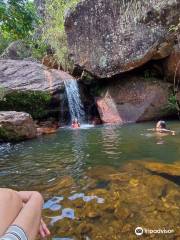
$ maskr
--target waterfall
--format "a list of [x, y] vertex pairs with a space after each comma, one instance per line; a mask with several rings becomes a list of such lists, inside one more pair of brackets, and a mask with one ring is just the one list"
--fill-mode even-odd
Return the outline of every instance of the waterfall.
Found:
[[77, 81], [74, 79], [65, 79], [64, 82], [67, 95], [69, 108], [71, 117], [71, 121], [72, 120], [76, 118], [77, 118], [80, 123], [83, 123], [85, 119], [85, 114], [84, 107], [81, 100], [78, 86]]

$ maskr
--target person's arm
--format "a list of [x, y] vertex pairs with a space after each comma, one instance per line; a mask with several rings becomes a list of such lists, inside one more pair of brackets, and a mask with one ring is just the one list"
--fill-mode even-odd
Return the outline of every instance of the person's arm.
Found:
[[175, 135], [175, 131], [174, 131], [167, 129], [161, 129], [161, 131], [169, 133], [172, 133], [172, 135]]
[[147, 131], [155, 131], [157, 129], [154, 128], [152, 129], [147, 129]]

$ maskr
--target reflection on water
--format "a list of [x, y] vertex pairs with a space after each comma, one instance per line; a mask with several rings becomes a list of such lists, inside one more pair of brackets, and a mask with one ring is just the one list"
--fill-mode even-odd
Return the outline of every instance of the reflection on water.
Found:
[[[147, 129], [152, 128], [154, 124], [140, 124], [121, 126], [108, 126], [92, 128], [85, 127], [81, 129], [74, 130], [68, 129], [62, 129], [56, 134], [16, 144], [4, 144], [0, 145], [0, 186], [28, 190], [32, 189], [41, 191], [45, 197], [45, 201], [43, 213], [46, 221], [50, 226], [52, 233], [52, 239], [65, 239], [69, 240], [84, 239], [94, 240], [99, 239], [134, 239], [134, 228], [138, 225], [150, 228], [163, 227], [175, 227], [180, 225], [180, 195], [178, 183], [180, 174], [180, 168], [179, 164], [180, 150], [179, 146], [180, 140], [179, 123], [173, 122], [168, 125], [177, 132], [176, 136], [165, 136], [160, 138], [156, 134], [148, 132]], [[177, 239], [175, 235], [166, 239]], [[168, 165], [160, 164], [162, 163], [168, 163]]]
[[[86, 129], [77, 129], [75, 132], [70, 129], [62, 129], [56, 134], [48, 136], [44, 136], [37, 139], [16, 144], [4, 144], [0, 145], [0, 178], [1, 186], [22, 187], [30, 187], [38, 185], [52, 185], [62, 176], [71, 176], [77, 179], [81, 179], [83, 175], [83, 171], [89, 166], [104, 165], [120, 166], [129, 161], [145, 159], [152, 159], [157, 161], [170, 162], [178, 160], [180, 152], [179, 145], [180, 135], [172, 136], [165, 136], [162, 140], [158, 139], [156, 135], [149, 133], [146, 129], [152, 128], [154, 124], [138, 124], [136, 125], [129, 125], [121, 127], [115, 126], [116, 127], [109, 126]], [[178, 132], [179, 124], [173, 123], [168, 126]], [[13, 179], [10, 183], [9, 179]]]

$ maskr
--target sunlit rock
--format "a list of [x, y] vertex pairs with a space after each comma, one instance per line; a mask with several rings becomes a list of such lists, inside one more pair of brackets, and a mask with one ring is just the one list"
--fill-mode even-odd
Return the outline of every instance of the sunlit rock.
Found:
[[8, 91], [8, 90], [13, 91], [48, 91], [53, 92], [58, 90], [64, 88], [64, 85], [63, 80], [69, 78], [69, 75], [61, 71], [55, 70], [50, 70], [46, 67], [41, 64], [29, 61], [19, 60], [0, 60], [0, 86], [4, 88]]
[[178, 164], [167, 164], [156, 162], [144, 162], [142, 163], [145, 168], [153, 172], [161, 174], [162, 172], [162, 174], [166, 174], [174, 176], [180, 176], [180, 165]]
[[167, 108], [171, 91], [171, 85], [165, 82], [158, 80], [154, 78], [147, 79], [140, 77], [131, 77], [133, 78], [124, 79], [123, 83], [119, 81], [111, 83], [105, 88], [102, 91], [100, 96], [96, 98], [96, 103], [100, 114], [101, 120], [105, 123], [109, 123], [114, 124], [118, 123], [123, 124], [123, 123], [144, 121], [153, 120], [168, 116], [168, 115], [172, 114], [172, 110]]

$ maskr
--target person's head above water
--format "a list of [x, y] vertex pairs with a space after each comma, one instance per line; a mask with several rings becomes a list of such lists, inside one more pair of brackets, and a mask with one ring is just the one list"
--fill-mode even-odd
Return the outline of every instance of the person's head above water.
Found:
[[80, 125], [80, 124], [77, 118], [75, 118], [74, 120], [73, 118], [72, 124], [76, 124]]
[[161, 121], [163, 120], [159, 121], [158, 122], [156, 125], [156, 129], [167, 129], [167, 127], [165, 121]]

